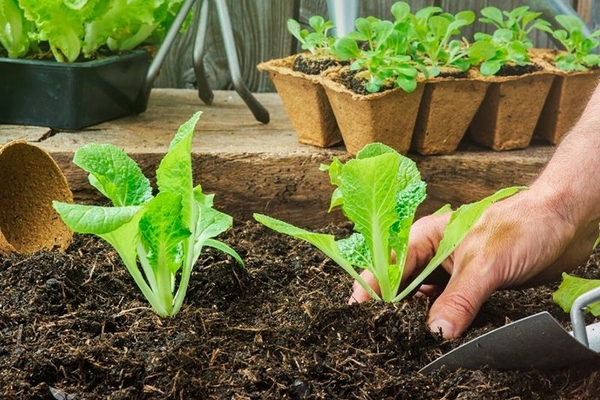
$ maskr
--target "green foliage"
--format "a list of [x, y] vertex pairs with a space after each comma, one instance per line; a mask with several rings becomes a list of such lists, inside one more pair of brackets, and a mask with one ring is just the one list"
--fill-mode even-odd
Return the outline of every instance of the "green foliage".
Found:
[[584, 27], [583, 23], [579, 18], [569, 15], [556, 15], [556, 20], [564, 29], [553, 30], [549, 27], [543, 27], [542, 30], [548, 33], [561, 43], [567, 52], [556, 56], [555, 62], [556, 66], [561, 69], [567, 71], [585, 71], [600, 64], [600, 56], [597, 54], [591, 54], [591, 51], [597, 48], [599, 44], [597, 37], [600, 36], [600, 30], [595, 31], [589, 37], [584, 37]]
[[461, 33], [460, 29], [473, 23], [476, 15], [471, 11], [463, 11], [456, 14], [444, 13], [440, 7], [427, 7], [410, 16], [411, 21], [410, 30], [412, 38], [411, 43], [415, 50], [414, 58], [422, 60], [429, 69], [429, 73], [433, 76], [439, 75], [441, 66], [457, 68], [462, 71], [466, 71], [471, 66], [467, 52], [468, 44], [464, 41], [451, 38]]
[[[562, 277], [563, 279], [559, 287], [553, 295], [553, 301], [557, 304], [566, 312], [570, 312], [573, 304], [578, 297], [587, 292], [600, 286], [600, 279], [589, 279], [572, 276], [563, 272]], [[597, 317], [600, 316], [600, 302], [592, 304], [588, 307], [587, 311]], [[595, 248], [600, 244], [600, 234], [592, 247]]]
[[186, 294], [191, 272], [204, 246], [210, 246], [225, 252], [242, 264], [242, 260], [233, 249], [213, 238], [231, 227], [233, 218], [212, 208], [214, 195], [204, 194], [200, 185], [193, 187], [191, 161], [191, 145], [194, 129], [201, 113], [196, 113], [191, 119], [180, 127], [156, 172], [158, 194], [153, 196], [149, 180], [145, 177], [137, 164], [122, 150], [110, 144], [91, 144], [78, 149], [74, 157], [74, 163], [89, 173], [89, 182], [113, 203], [113, 207], [73, 204], [56, 201], [52, 204], [63, 220], [73, 231], [97, 235], [112, 245], [118, 253], [136, 283], [157, 314], [164, 317], [176, 314], [181, 307]]
[[184, 0], [158, 0], [154, 1], [142, 0], [0, 0], [0, 26], [11, 29], [2, 29], [0, 33], [0, 43], [7, 49], [10, 58], [22, 57], [40, 51], [40, 44], [47, 42], [55, 59], [61, 62], [74, 62], [82, 55], [87, 58], [93, 58], [100, 47], [105, 46], [112, 51], [118, 52], [130, 50], [144, 43], [160, 43]]
[[[572, 276], [563, 272], [562, 277], [563, 279], [558, 289], [553, 295], [553, 301], [557, 304], [566, 312], [570, 312], [571, 309], [574, 302], [578, 297], [587, 292], [600, 286], [600, 279], [588, 279]], [[590, 312], [594, 316], [600, 316], [600, 302], [590, 305], [586, 311]]]
[[17, 0], [0, 0], [0, 33], [0, 45], [5, 48], [10, 58], [16, 58], [24, 56], [29, 50], [30, 42], [29, 34], [33, 31], [33, 25], [25, 17], [22, 9], [20, 9]]
[[529, 11], [529, 6], [522, 6], [509, 11], [502, 11], [495, 7], [486, 7], [481, 10], [483, 17], [478, 20], [492, 25], [496, 28], [492, 35], [480, 32], [474, 35], [475, 42], [468, 51], [472, 64], [480, 64], [480, 71], [485, 76], [495, 75], [505, 64], [510, 63], [522, 66], [531, 62], [527, 50], [534, 45], [528, 35], [533, 29], [544, 29], [549, 26], [548, 22], [539, 18], [541, 13]]
[[410, 25], [409, 21], [410, 9], [406, 3], [398, 2], [391, 8], [395, 18], [394, 22], [371, 17], [357, 19], [355, 25], [357, 30], [338, 40], [334, 47], [341, 60], [351, 60], [351, 70], [359, 72], [358, 76], [366, 82], [366, 90], [371, 93], [379, 92], [383, 87], [393, 86], [402, 88], [405, 92], [410, 93], [416, 89], [417, 83], [418, 68], [424, 70], [424, 66], [410, 56], [410, 48], [409, 35]]
[[314, 31], [310, 32], [306, 29], [302, 29], [299, 23], [293, 19], [288, 19], [287, 24], [288, 31], [301, 43], [301, 48], [308, 51], [312, 54], [318, 56], [328, 56], [332, 55], [331, 52], [336, 39], [333, 35], [329, 35], [329, 31], [334, 28], [333, 21], [325, 21], [323, 17], [319, 16], [312, 16], [309, 20], [309, 25]]
[[517, 7], [510, 11], [502, 11], [495, 7], [484, 7], [480, 12], [484, 16], [478, 20], [482, 22], [494, 25], [498, 29], [510, 31], [510, 40], [514, 41], [518, 41], [528, 48], [532, 48], [533, 44], [529, 36], [534, 29], [542, 29], [549, 26], [548, 22], [539, 18], [542, 13], [530, 11], [528, 6]]
[[[256, 220], [274, 230], [309, 242], [326, 254], [358, 282], [373, 298], [389, 302], [399, 301], [409, 295], [436, 268], [451, 254], [487, 207], [495, 201], [513, 194], [522, 188], [510, 188], [502, 190], [479, 202], [462, 206], [453, 213], [437, 252], [435, 256], [422, 272], [399, 293], [408, 247], [408, 239], [417, 208], [426, 196], [426, 187], [414, 162], [385, 145], [379, 143], [367, 144], [354, 158], [344, 164], [336, 157], [330, 165], [325, 165], [320, 168], [329, 173], [331, 183], [337, 187], [332, 196], [330, 209], [340, 207], [347, 218], [354, 223], [355, 232], [348, 238], [337, 240], [331, 235], [310, 232], [287, 223], [261, 214], [254, 214]], [[367, 269], [375, 276], [381, 291], [381, 296], [374, 292], [354, 268]]]

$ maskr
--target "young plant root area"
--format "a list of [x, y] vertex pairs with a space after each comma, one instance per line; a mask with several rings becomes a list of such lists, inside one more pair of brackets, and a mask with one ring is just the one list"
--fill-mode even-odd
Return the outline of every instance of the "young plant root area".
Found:
[[[161, 319], [151, 311], [114, 251], [98, 238], [79, 235], [65, 254], [50, 252], [0, 257], [0, 399], [435, 399], [597, 399], [600, 392], [600, 364], [549, 372], [498, 372], [486, 368], [475, 371], [439, 371], [426, 376], [417, 372], [421, 367], [466, 340], [505, 323], [546, 309], [566, 323], [568, 317], [551, 302], [552, 286], [528, 290], [497, 292], [484, 306], [465, 339], [446, 342], [426, 330], [425, 323], [428, 304], [426, 299], [411, 300], [392, 305], [372, 302], [348, 307], [352, 279], [315, 249], [305, 243], [276, 234], [252, 222], [236, 226], [222, 238], [245, 258], [245, 269], [223, 254], [206, 250], [197, 264], [183, 310], [173, 318]], [[599, 277], [596, 255], [577, 274]], [[340, 238], [348, 234], [348, 226], [326, 229]]]

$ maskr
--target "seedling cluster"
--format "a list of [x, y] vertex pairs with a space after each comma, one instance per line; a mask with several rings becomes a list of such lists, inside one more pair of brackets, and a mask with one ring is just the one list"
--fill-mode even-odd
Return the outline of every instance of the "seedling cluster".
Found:
[[372, 16], [356, 19], [355, 30], [344, 37], [336, 38], [327, 34], [334, 25], [320, 17], [314, 17], [308, 22], [315, 32], [301, 31], [299, 23], [293, 20], [288, 21], [288, 28], [302, 43], [302, 48], [325, 55], [351, 62], [350, 68], [364, 83], [366, 90], [372, 94], [385, 88], [398, 87], [409, 93], [416, 89], [418, 81], [438, 76], [445, 72], [463, 72], [475, 67], [485, 76], [497, 75], [505, 64], [520, 66], [532, 63], [528, 50], [532, 48], [531, 34], [536, 30], [548, 33], [558, 40], [565, 49], [554, 60], [557, 67], [566, 71], [581, 70], [597, 67], [600, 62], [600, 56], [591, 53], [598, 45], [599, 30], [588, 37], [583, 37], [583, 23], [576, 18], [566, 15], [556, 16], [556, 20], [564, 29], [553, 30], [550, 23], [540, 18], [541, 13], [532, 11], [525, 5], [509, 11], [503, 11], [495, 7], [485, 7], [480, 12], [479, 21], [493, 28], [493, 33], [476, 32], [471, 42], [463, 36], [462, 29], [472, 24], [477, 18], [474, 12], [467, 10], [452, 14], [436, 6], [426, 7], [413, 13], [408, 2], [395, 2], [391, 8], [392, 20], [380, 19]]

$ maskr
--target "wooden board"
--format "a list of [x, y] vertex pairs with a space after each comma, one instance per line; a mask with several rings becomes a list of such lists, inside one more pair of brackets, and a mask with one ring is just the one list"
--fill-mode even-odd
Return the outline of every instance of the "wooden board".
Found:
[[[86, 174], [72, 163], [73, 154], [80, 147], [91, 142], [112, 143], [121, 147], [139, 162], [145, 174], [151, 178], [178, 127], [200, 109], [203, 113], [193, 143], [193, 157], [195, 181], [202, 184], [205, 193], [216, 193], [215, 206], [232, 215], [239, 221], [251, 219], [254, 212], [265, 213], [305, 227], [318, 227], [343, 219], [341, 212], [327, 213], [332, 187], [325, 173], [318, 170], [320, 163], [329, 163], [334, 156], [344, 159], [349, 157], [342, 146], [326, 149], [299, 144], [278, 95], [274, 93], [257, 94], [257, 98], [271, 112], [271, 122], [265, 125], [257, 122], [236, 92], [216, 91], [213, 106], [204, 105], [193, 90], [153, 89], [148, 110], [141, 115], [128, 117], [91, 127], [78, 132], [55, 132], [45, 128], [23, 127], [0, 125], [0, 145], [17, 138], [26, 139], [49, 151], [63, 170], [68, 179], [77, 201], [101, 202], [101, 196], [88, 184]], [[535, 178], [554, 150], [550, 145], [538, 143], [526, 150], [499, 152], [466, 146], [454, 155], [442, 156], [424, 156], [410, 155], [417, 163], [428, 186], [429, 197], [419, 210], [420, 215], [432, 212], [447, 202], [454, 206], [477, 200], [505, 186], [528, 184]]]

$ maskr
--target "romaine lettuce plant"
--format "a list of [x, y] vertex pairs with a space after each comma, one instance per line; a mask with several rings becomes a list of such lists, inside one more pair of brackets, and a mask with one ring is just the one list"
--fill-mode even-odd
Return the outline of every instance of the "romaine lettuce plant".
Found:
[[553, 30], [548, 26], [544, 26], [539, 29], [551, 35], [564, 46], [566, 53], [562, 53], [557, 56], [555, 60], [555, 65], [559, 68], [566, 71], [585, 71], [600, 64], [600, 55], [591, 53], [599, 44], [597, 37], [600, 36], [600, 30], [595, 31], [588, 37], [584, 37], [584, 26], [582, 21], [578, 17], [567, 15], [558, 15], [554, 18], [564, 29]]
[[225, 252], [242, 264], [240, 256], [230, 247], [213, 238], [232, 227], [232, 217], [213, 209], [213, 195], [204, 194], [200, 185], [193, 187], [191, 157], [191, 147], [193, 132], [201, 113], [196, 113], [191, 119], [180, 127], [156, 172], [157, 194], [153, 195], [150, 183], [138, 166], [124, 151], [110, 144], [89, 144], [77, 150], [73, 162], [89, 173], [89, 182], [112, 202], [113, 206], [80, 205], [55, 201], [53, 205], [65, 223], [75, 232], [98, 235], [112, 245], [118, 253], [136, 283], [157, 314], [163, 317], [176, 314], [180, 310], [186, 294], [192, 270], [204, 246], [210, 246]]
[[17, 0], [0, 0], [0, 46], [7, 50], [9, 58], [16, 58], [24, 56], [29, 50], [30, 42], [29, 33], [33, 31], [34, 25], [26, 19], [23, 11], [19, 6]]
[[[426, 187], [414, 162], [386, 145], [374, 143], [365, 146], [355, 157], [344, 164], [335, 157], [330, 165], [322, 165], [321, 169], [329, 173], [331, 183], [337, 187], [332, 194], [330, 210], [339, 206], [347, 218], [354, 223], [354, 233], [347, 238], [338, 240], [332, 235], [311, 232], [263, 214], [254, 214], [255, 220], [276, 231], [307, 241], [322, 251], [364, 287], [372, 298], [389, 302], [399, 301], [407, 296], [452, 253], [484, 211], [493, 202], [513, 194], [522, 188], [517, 187], [504, 189], [478, 202], [462, 206], [453, 212], [437, 253], [421, 273], [399, 293], [407, 252], [409, 234], [418, 205], [426, 198]], [[357, 272], [356, 268], [370, 270], [380, 286], [381, 296], [376, 293]]]
[[157, 43], [161, 41], [184, 0], [158, 0], [154, 1], [142, 0], [0, 0], [0, 43], [7, 51], [10, 58], [29, 56], [39, 58], [44, 52], [42, 44], [47, 43], [55, 59], [62, 62], [74, 62], [82, 55], [86, 58], [93, 58], [101, 47], [105, 46], [110, 50], [116, 52], [130, 50], [146, 42]]

